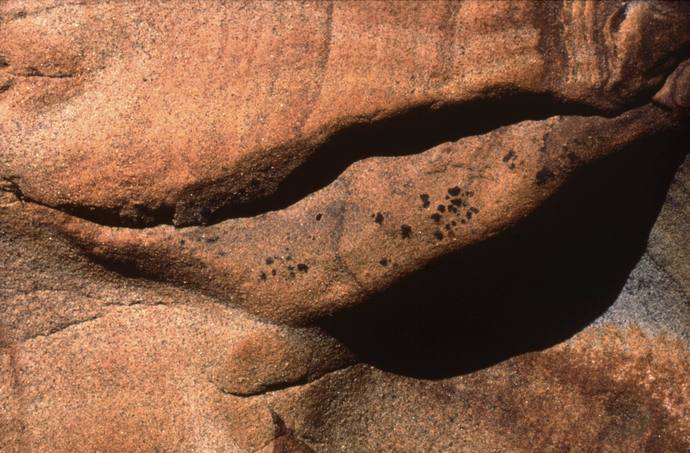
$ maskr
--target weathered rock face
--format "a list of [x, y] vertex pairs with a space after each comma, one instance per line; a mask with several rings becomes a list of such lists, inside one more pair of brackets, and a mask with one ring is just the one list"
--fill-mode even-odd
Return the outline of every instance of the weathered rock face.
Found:
[[[559, 114], [574, 108], [611, 113], [646, 101], [676, 65], [690, 41], [690, 28], [682, 5], [618, 2], [555, 4], [548, 2], [422, 2], [402, 8], [392, 3], [243, 3], [179, 2], [157, 5], [140, 2], [87, 2], [75, 5], [55, 1], [3, 3], [0, 53], [2, 60], [2, 173], [12, 176], [27, 198], [112, 224], [174, 223], [184, 225], [208, 221], [222, 207], [231, 216], [235, 209], [265, 197], [280, 196], [279, 185], [296, 167], [319, 153], [346, 154], [354, 160], [364, 144], [323, 149], [330, 136], [357, 125], [367, 125], [414, 110], [429, 114], [449, 106], [464, 107], [464, 116], [471, 117], [472, 106], [491, 100], [501, 100], [486, 114], [500, 122]], [[531, 99], [519, 104], [518, 119], [505, 112], [504, 98]], [[462, 115], [453, 115], [454, 134], [469, 133]], [[541, 111], [531, 112], [533, 101], [547, 104]]]
[[388, 3], [62, 2], [0, 2], [0, 451], [560, 451], [564, 450], [683, 451], [690, 449], [690, 259], [687, 130], [690, 89], [690, 8], [679, 2], [452, 2]]

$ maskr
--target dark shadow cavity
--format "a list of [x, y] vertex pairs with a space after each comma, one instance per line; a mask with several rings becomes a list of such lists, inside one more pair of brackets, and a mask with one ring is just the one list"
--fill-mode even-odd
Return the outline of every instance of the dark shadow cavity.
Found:
[[322, 144], [317, 146], [305, 162], [292, 162], [295, 168], [275, 189], [263, 195], [247, 191], [236, 198], [218, 197], [206, 201], [205, 212], [201, 213], [203, 224], [214, 224], [230, 218], [251, 217], [268, 212], [284, 209], [332, 183], [354, 162], [371, 157], [387, 157], [419, 154], [441, 144], [466, 137], [490, 132], [498, 128], [527, 120], [540, 120], [557, 115], [576, 115], [589, 116], [603, 113], [586, 105], [562, 102], [547, 94], [512, 94], [490, 98], [485, 98], [471, 102], [421, 105], [383, 119], [352, 124], [337, 131]]
[[418, 378], [443, 378], [476, 371], [522, 353], [544, 349], [567, 339], [591, 323], [613, 303], [645, 249], [649, 233], [660, 210], [674, 173], [687, 151], [687, 134], [651, 138], [614, 156], [583, 169], [557, 194], [524, 221], [498, 236], [451, 256], [445, 257], [374, 297], [366, 304], [323, 321], [326, 330], [353, 350], [360, 360], [387, 371]]

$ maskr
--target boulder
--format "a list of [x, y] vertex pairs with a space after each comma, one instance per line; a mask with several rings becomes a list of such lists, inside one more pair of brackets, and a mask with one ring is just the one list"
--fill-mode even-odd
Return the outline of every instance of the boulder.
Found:
[[690, 98], [690, 9], [681, 2], [330, 2], [118, 1], [10, 0], [0, 3], [0, 451], [216, 451], [220, 452], [537, 451], [690, 451], [690, 163], [687, 159]]

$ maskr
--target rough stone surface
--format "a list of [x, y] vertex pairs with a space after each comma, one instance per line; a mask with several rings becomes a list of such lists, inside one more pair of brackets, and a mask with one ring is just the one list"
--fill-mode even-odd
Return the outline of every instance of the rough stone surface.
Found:
[[[602, 2], [597, 3], [507, 2], [419, 2], [402, 7], [393, 3], [333, 2], [296, 3], [186, 2], [70, 2], [48, 1], [4, 1], [1, 8], [0, 54], [2, 59], [2, 169], [30, 199], [112, 224], [197, 223], [207, 221], [219, 209], [231, 215], [237, 207], [279, 194], [279, 184], [297, 166], [319, 153], [358, 155], [358, 146], [325, 147], [333, 133], [414, 112], [430, 115], [453, 106], [473, 108], [495, 99], [495, 109], [480, 113], [504, 121], [514, 120], [502, 100], [515, 98], [522, 118], [560, 114], [563, 110], [580, 109], [611, 113], [642, 102], [662, 84], [690, 43], [690, 26], [682, 4]], [[455, 135], [469, 132], [456, 115]]]
[[190, 2], [0, 0], [0, 451], [216, 451], [221, 452], [538, 451], [690, 451], [690, 175], [688, 119], [690, 97], [690, 8], [679, 2]]

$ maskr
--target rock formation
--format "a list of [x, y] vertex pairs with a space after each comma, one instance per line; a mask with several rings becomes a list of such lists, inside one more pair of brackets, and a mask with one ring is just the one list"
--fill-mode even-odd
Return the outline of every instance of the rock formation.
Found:
[[0, 433], [0, 451], [349, 451], [687, 451], [690, 447], [690, 165], [686, 162], [690, 92], [690, 7], [675, 2], [238, 2], [0, 1]]

